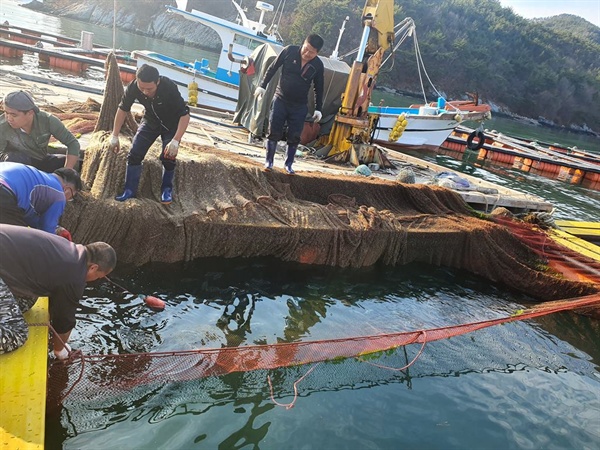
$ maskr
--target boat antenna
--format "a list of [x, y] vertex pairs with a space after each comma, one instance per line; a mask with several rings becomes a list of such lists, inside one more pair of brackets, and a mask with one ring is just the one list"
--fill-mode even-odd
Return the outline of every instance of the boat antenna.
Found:
[[[282, 4], [281, 8], [278, 21], [277, 22], [276, 28], [278, 31], [280, 23], [280, 22], [283, 15], [283, 11], [285, 7], [286, 0], [282, 0], [280, 3], [281, 6]], [[275, 16], [274, 19], [275, 21]]]
[[344, 32], [346, 23], [349, 19], [349, 16], [346, 16], [340, 29], [336, 45], [330, 57], [332, 59], [338, 59], [338, 52], [341, 39]]
[[113, 51], [116, 51], [116, 22], [117, 4], [117, 0], [114, 0], [113, 5], [113, 40], [112, 45]]

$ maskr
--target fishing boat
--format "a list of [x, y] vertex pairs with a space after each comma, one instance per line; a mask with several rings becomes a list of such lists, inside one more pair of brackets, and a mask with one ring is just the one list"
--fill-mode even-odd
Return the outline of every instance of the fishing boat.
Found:
[[[408, 108], [379, 105], [368, 105], [368, 114], [375, 119], [371, 132], [371, 140], [387, 147], [396, 148], [417, 148], [437, 149], [463, 121], [475, 121], [480, 122], [491, 118], [491, 107], [479, 101], [478, 93], [468, 93], [469, 99], [448, 101], [438, 90], [427, 76], [433, 92], [438, 94], [437, 102], [428, 102], [425, 87], [421, 83], [421, 89], [424, 100], [424, 104], [412, 104]], [[394, 48], [380, 66], [384, 66], [394, 53], [409, 37], [413, 37], [415, 42], [417, 70], [421, 73], [427, 74], [421, 55], [416, 35], [416, 25], [411, 17], [407, 17], [394, 27]], [[348, 56], [358, 51], [356, 49], [342, 57]]]
[[193, 62], [186, 62], [155, 52], [144, 50], [136, 50], [131, 54], [137, 61], [137, 65], [147, 64], [156, 67], [162, 75], [166, 76], [177, 84], [182, 95], [187, 100], [190, 96], [189, 87], [191, 83], [196, 83], [198, 87], [197, 100], [189, 102], [208, 108], [233, 112], [236, 108], [240, 78], [239, 72], [246, 69], [244, 58], [248, 57], [254, 49], [263, 44], [269, 44], [277, 48], [282, 49], [282, 40], [277, 31], [276, 19], [283, 11], [275, 12], [272, 26], [264, 24], [265, 14], [274, 11], [273, 5], [260, 1], [256, 2], [256, 9], [260, 11], [260, 17], [258, 21], [249, 20], [245, 11], [236, 1], [231, 0], [238, 13], [239, 24], [194, 9], [190, 12], [173, 6], [166, 7], [169, 12], [211, 28], [218, 34], [222, 43], [216, 68], [211, 68], [209, 58], [200, 56]]
[[[415, 147], [433, 149], [437, 149], [463, 121], [482, 121], [491, 118], [491, 109], [489, 105], [478, 105], [461, 102], [455, 106], [452, 102], [445, 103], [441, 100], [436, 106], [430, 104], [421, 106], [415, 105], [405, 108], [382, 106], [369, 106], [369, 114], [375, 114], [379, 117], [373, 132], [373, 140], [387, 146], [396, 147]], [[393, 134], [400, 128], [399, 136]], [[401, 124], [405, 119], [406, 125]], [[471, 104], [474, 109], [469, 109]]]

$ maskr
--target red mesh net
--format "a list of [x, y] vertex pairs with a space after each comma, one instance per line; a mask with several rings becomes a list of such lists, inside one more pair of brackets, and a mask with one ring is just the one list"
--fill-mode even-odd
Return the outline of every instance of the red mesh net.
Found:
[[65, 364], [59, 361], [53, 365], [64, 366], [53, 373], [62, 375], [50, 377], [49, 390], [49, 400], [60, 402], [69, 395], [81, 398], [97, 397], [102, 392], [126, 391], [140, 385], [156, 383], [179, 382], [223, 375], [234, 372], [242, 372], [298, 366], [328, 361], [334, 363], [350, 358], [371, 359], [381, 353], [411, 344], [423, 344], [468, 333], [496, 325], [521, 320], [529, 319], [561, 311], [600, 305], [600, 293], [584, 297], [544, 303], [528, 310], [520, 311], [511, 316], [478, 322], [430, 329], [371, 336], [293, 343], [170, 352], [114, 355], [75, 355]]
[[542, 259], [546, 261], [550, 268], [561, 274], [566, 278], [571, 280], [597, 284], [600, 284], [600, 262], [590, 258], [555, 242], [546, 232], [533, 225], [504, 218], [495, 218], [496, 222], [505, 226], [510, 229], [513, 235], [539, 255]]

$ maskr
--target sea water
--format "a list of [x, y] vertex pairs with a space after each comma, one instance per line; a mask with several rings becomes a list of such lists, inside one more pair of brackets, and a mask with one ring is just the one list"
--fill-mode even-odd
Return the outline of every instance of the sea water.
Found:
[[[293, 402], [293, 384], [311, 368], [303, 367], [233, 374], [182, 383], [144, 386], [123, 397], [109, 395], [102, 405], [90, 405], [68, 397], [60, 412], [47, 415], [46, 448], [132, 449], [247, 448], [274, 449], [387, 449], [410, 448], [445, 449], [596, 449], [600, 440], [600, 335], [597, 321], [565, 312], [529, 321], [512, 323], [428, 344], [419, 358], [405, 371], [393, 371], [415, 357], [419, 349], [412, 345], [390, 356], [390, 369], [381, 368], [356, 360], [320, 365], [298, 384], [298, 398], [291, 410], [275, 405]], [[72, 340], [73, 346], [87, 354], [146, 352], [339, 338], [412, 330], [503, 317], [531, 304], [531, 298], [463, 272], [421, 265], [364, 268], [355, 270], [305, 266], [264, 259], [202, 260], [187, 264], [149, 265], [133, 270], [122, 266], [111, 276], [133, 293], [159, 296], [168, 303], [163, 313], [149, 310], [138, 295], [124, 294], [103, 281], [87, 287]], [[600, 199], [597, 192], [515, 171], [477, 166], [473, 160], [424, 155], [439, 163], [510, 187], [540, 195], [557, 205], [556, 217], [594, 221], [600, 219]], [[91, 30], [94, 26], [80, 23], [80, 31], [67, 31], [79, 22], [45, 16], [16, 7], [16, 2], [4, 0], [0, 6], [0, 18], [17, 24], [19, 14], [34, 22], [22, 26], [44, 25], [45, 29], [78, 37], [81, 29]], [[154, 40], [129, 49], [152, 49], [187, 61], [195, 58], [160, 49], [169, 44]], [[110, 44], [112, 31], [94, 30], [97, 43]], [[271, 396], [266, 375], [283, 380]], [[536, 127], [544, 141], [559, 140]]]
[[[427, 344], [419, 358], [407, 370], [395, 371], [416, 357], [421, 345], [407, 346], [379, 361], [389, 369], [358, 360], [320, 364], [297, 385], [298, 395], [291, 410], [281, 406], [295, 401], [293, 384], [311, 370], [312, 365], [266, 371], [260, 370], [184, 382], [143, 385], [121, 395], [105, 388], [106, 399], [91, 403], [68, 397], [61, 412], [48, 416], [46, 448], [78, 449], [82, 448], [179, 449], [201, 448], [320, 449], [387, 449], [410, 448], [445, 449], [595, 449], [600, 441], [600, 354], [598, 321], [570, 313], [561, 313], [534, 320], [511, 323]], [[309, 266], [266, 259], [208, 259], [186, 264], [154, 264], [129, 271], [122, 268], [111, 277], [132, 292], [160, 296], [168, 305], [162, 313], [149, 310], [135, 294], [123, 294], [105, 282], [88, 288], [72, 338], [73, 346], [88, 354], [170, 351], [330, 339], [417, 330], [505, 317], [531, 304], [531, 298], [461, 271], [416, 264], [395, 268], [341, 269]], [[273, 394], [269, 391], [268, 376], [277, 381]]]

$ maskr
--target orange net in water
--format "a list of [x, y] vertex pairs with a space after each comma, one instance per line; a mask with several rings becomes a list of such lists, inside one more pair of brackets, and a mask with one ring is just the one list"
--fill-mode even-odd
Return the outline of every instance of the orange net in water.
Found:
[[137, 386], [158, 383], [162, 384], [200, 379], [211, 376], [219, 376], [235, 372], [244, 372], [297, 366], [328, 361], [334, 362], [352, 358], [367, 360], [374, 358], [377, 354], [412, 344], [421, 344], [449, 338], [505, 323], [534, 318], [557, 312], [600, 305], [600, 293], [579, 298], [545, 303], [527, 310], [519, 311], [511, 316], [471, 323], [429, 329], [370, 336], [292, 343], [169, 352], [113, 355], [76, 355], [66, 363], [55, 361], [54, 365], [63, 366], [62, 376], [51, 377], [49, 385], [49, 399], [60, 403], [68, 394], [80, 398], [96, 397], [101, 392], [129, 391]]

